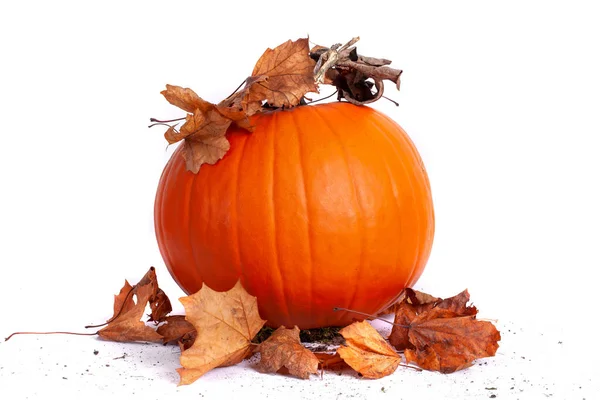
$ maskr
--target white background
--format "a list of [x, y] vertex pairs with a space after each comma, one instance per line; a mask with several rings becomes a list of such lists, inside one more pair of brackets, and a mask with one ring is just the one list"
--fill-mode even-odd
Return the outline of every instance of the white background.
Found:
[[20, 1], [0, 5], [0, 131], [2, 142], [0, 158], [0, 300], [3, 305], [0, 336], [19, 330], [81, 330], [85, 324], [104, 321], [111, 313], [113, 296], [126, 278], [135, 283], [152, 264], [157, 268], [160, 284], [175, 302], [182, 294], [165, 270], [153, 233], [153, 200], [160, 173], [170, 154], [160, 128], [147, 129], [148, 117], [170, 118], [182, 115], [159, 94], [166, 83], [190, 87], [206, 99], [217, 102], [228, 95], [250, 72], [264, 49], [309, 34], [312, 42], [327, 46], [360, 35], [359, 54], [393, 59], [393, 66], [404, 70], [400, 93], [390, 83], [385, 94], [400, 102], [400, 108], [383, 100], [375, 105], [405, 127], [417, 146], [429, 171], [436, 211], [436, 236], [430, 262], [416, 288], [447, 297], [468, 287], [482, 317], [495, 319], [504, 337], [497, 357], [470, 370], [447, 376], [401, 369], [383, 381], [363, 381], [350, 374], [328, 374], [305, 383], [288, 377], [260, 375], [247, 365], [210, 373], [190, 387], [176, 388], [177, 350], [147, 345], [116, 345], [85, 337], [18, 337], [0, 345], [0, 384], [16, 398], [129, 396], [150, 398], [211, 397], [230, 392], [266, 397], [331, 398], [489, 398], [593, 398], [599, 395], [591, 378], [595, 337], [592, 331], [599, 259], [600, 105], [599, 15], [591, 1], [415, 2], [225, 2], [109, 2]]

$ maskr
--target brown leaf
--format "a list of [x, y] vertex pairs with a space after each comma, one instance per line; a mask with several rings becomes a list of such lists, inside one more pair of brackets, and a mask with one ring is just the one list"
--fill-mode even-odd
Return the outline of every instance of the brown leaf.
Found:
[[183, 156], [186, 161], [186, 168], [193, 173], [197, 173], [202, 165], [206, 163], [210, 164], [214, 164], [226, 154], [230, 147], [230, 143], [225, 136], [211, 136], [198, 141], [192, 139], [184, 141], [184, 149]]
[[409, 340], [409, 329], [412, 322], [417, 316], [416, 307], [412, 304], [406, 302], [402, 302], [396, 306], [396, 312], [394, 321], [394, 325], [388, 340], [396, 349], [401, 350], [414, 347]]
[[151, 315], [149, 321], [160, 322], [164, 320], [168, 314], [172, 311], [172, 307], [169, 299], [162, 289], [157, 288], [156, 292], [150, 300]]
[[392, 374], [400, 364], [401, 358], [396, 352], [366, 320], [361, 322], [355, 322], [339, 331], [346, 341], [346, 345], [340, 346], [337, 351], [344, 361], [352, 368], [367, 378], [377, 379]]
[[261, 353], [261, 359], [257, 366], [260, 371], [270, 373], [276, 372], [285, 366], [292, 375], [299, 377], [303, 379], [308, 379], [311, 373], [315, 375], [318, 371], [319, 361], [315, 355], [301, 344], [299, 335], [300, 331], [297, 326], [292, 329], [287, 329], [282, 326], [275, 331], [268, 339], [260, 344], [254, 351]]
[[405, 291], [405, 295], [399, 303], [395, 305], [395, 325], [390, 335], [389, 341], [397, 350], [414, 349], [409, 339], [409, 333], [410, 325], [415, 318], [419, 315], [434, 308], [446, 309], [454, 312], [460, 316], [477, 315], [477, 310], [475, 306], [466, 306], [470, 298], [468, 291], [465, 290], [457, 295], [446, 299], [439, 298], [408, 288]]
[[347, 365], [336, 350], [336, 353], [331, 353], [317, 352], [313, 353], [317, 358], [322, 369], [326, 369], [328, 368], [335, 367], [343, 365]]
[[249, 89], [248, 102], [260, 101], [265, 100], [273, 107], [290, 107], [298, 105], [307, 92], [318, 92], [318, 88], [315, 83], [313, 70], [315, 63], [309, 56], [308, 38], [293, 41], [289, 40], [273, 49], [267, 49], [257, 62], [252, 73], [252, 77], [263, 79], [253, 82]]
[[422, 368], [448, 373], [469, 367], [475, 359], [485, 357], [493, 356], [496, 352], [500, 338], [500, 334], [493, 324], [487, 321], [476, 320], [474, 316], [462, 316], [451, 310], [437, 307], [418, 315], [410, 325], [409, 334], [409, 340], [415, 346], [415, 350], [405, 349], [405, 356], [408, 362], [414, 362]]
[[182, 342], [186, 336], [192, 336], [195, 338], [196, 334], [195, 329], [191, 323], [186, 320], [184, 315], [176, 315], [172, 316], [169, 316], [164, 319], [164, 323], [158, 327], [157, 331], [162, 337], [163, 343], [176, 342]]
[[478, 312], [477, 308], [473, 306], [466, 306], [470, 299], [470, 295], [466, 289], [464, 291], [452, 297], [439, 301], [435, 302], [435, 307], [452, 311], [461, 316], [467, 316], [476, 315]]
[[338, 99], [345, 98], [348, 102], [359, 105], [371, 103], [382, 97], [384, 88], [383, 81], [388, 80], [393, 81], [399, 90], [401, 70], [388, 67], [390, 60], [367, 57], [357, 54], [354, 44], [360, 39], [356, 37], [344, 45], [336, 44], [327, 50], [321, 46], [314, 48], [310, 56], [317, 60], [315, 67], [315, 78], [318, 83], [326, 83], [335, 85], [338, 90]]
[[[118, 315], [115, 319], [108, 323], [106, 327], [97, 332], [100, 337], [107, 340], [123, 342], [134, 341], [160, 341], [162, 338], [153, 328], [146, 325], [141, 319], [144, 313], [147, 303], [156, 296], [158, 287], [154, 268], [150, 268], [146, 275], [133, 288], [132, 293], [136, 298], [135, 304], [131, 306], [125, 301], [126, 306]], [[117, 301], [124, 301], [120, 293], [115, 299], [115, 310], [117, 307]], [[122, 293], [128, 284], [120, 291]]]
[[132, 290], [133, 288], [126, 279], [123, 287], [120, 291], [118, 295], [115, 295], [114, 301], [113, 312], [113, 316], [109, 320], [109, 321], [115, 318], [118, 314], [127, 312], [128, 311], [135, 307], [135, 302], [133, 301]]
[[180, 375], [180, 385], [192, 383], [207, 372], [217, 367], [227, 366], [237, 364], [250, 354], [251, 341], [263, 326], [266, 321], [261, 319], [258, 312], [256, 297], [250, 296], [238, 281], [232, 289], [226, 292], [217, 292], [204, 285], [197, 293], [180, 299], [186, 310], [186, 319], [193, 325], [197, 332], [197, 337], [193, 345], [182, 353], [180, 360], [182, 367], [177, 370]]
[[186, 161], [187, 170], [197, 173], [203, 163], [214, 164], [224, 156], [231, 146], [225, 136], [231, 123], [235, 122], [242, 126], [249, 125], [249, 120], [243, 115], [225, 107], [219, 107], [202, 99], [190, 89], [177, 86], [167, 85], [167, 90], [161, 92], [170, 103], [190, 112], [185, 118], [185, 122], [178, 131], [174, 126], [169, 127], [165, 133], [166, 140], [172, 144], [185, 139], [183, 155]]
[[190, 113], [194, 113], [198, 108], [203, 112], [207, 112], [213, 105], [199, 97], [194, 91], [188, 88], [183, 88], [179, 86], [170, 85], [166, 84], [166, 90], [161, 92], [168, 102]]

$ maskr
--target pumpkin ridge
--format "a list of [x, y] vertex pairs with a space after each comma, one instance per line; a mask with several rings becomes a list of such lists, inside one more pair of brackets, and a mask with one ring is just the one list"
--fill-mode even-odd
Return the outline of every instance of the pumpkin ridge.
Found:
[[[401, 199], [396, 180], [393, 177], [388, 157], [389, 157], [389, 153], [381, 152], [381, 164], [385, 169], [389, 187], [395, 201], [394, 202], [396, 209], [397, 217], [399, 220], [402, 213], [402, 208], [400, 204]], [[406, 171], [406, 167], [400, 156], [399, 158], [396, 147], [390, 137], [390, 133], [379, 125], [374, 123], [371, 118], [365, 120], [370, 124], [370, 128], [378, 132], [382, 137], [381, 142], [385, 142], [390, 150], [395, 154], [397, 159], [399, 160], [406, 175], [408, 175]], [[396, 270], [402, 269], [399, 246], [394, 246], [396, 253], [394, 258]], [[401, 220], [398, 224], [399, 238], [401, 238], [404, 230], [402, 222]], [[344, 118], [355, 121], [351, 113], [346, 113], [342, 112]], [[372, 109], [372, 116], [379, 113], [375, 110]], [[411, 271], [411, 275], [413, 274], [414, 266]], [[367, 106], [361, 106], [365, 107], [371, 108]]]
[[[427, 246], [423, 241], [424, 238], [420, 238], [413, 260], [411, 270], [407, 280], [406, 284], [412, 286], [415, 275], [420, 270], [422, 271], [423, 260], [422, 262], [416, 262], [423, 259], [423, 252]], [[413, 173], [418, 172], [419, 178], [425, 178], [426, 186], [422, 188], [416, 188], [415, 183], [413, 179], [407, 179], [411, 188], [413, 209], [418, 210], [419, 208], [416, 200], [417, 198], [416, 194], [419, 192], [428, 192], [428, 184], [427, 175], [420, 170], [417, 171], [413, 171]], [[410, 154], [414, 160], [419, 165], [423, 165], [420, 157], [411, 139], [406, 135], [400, 135], [400, 140], [406, 145], [402, 147], [410, 150]], [[385, 116], [377, 112], [377, 118], [371, 121], [372, 125], [378, 128], [385, 136], [389, 140], [391, 133], [381, 128], [381, 120], [390, 123], [396, 124], [396, 122]], [[422, 233], [423, 222], [422, 218], [416, 218], [417, 224], [417, 231]], [[406, 167], [405, 159], [399, 156], [398, 159], [402, 164], [406, 174], [409, 175], [409, 171]]]
[[289, 326], [290, 312], [289, 300], [287, 294], [284, 283], [284, 278], [281, 266], [281, 258], [279, 248], [278, 232], [277, 225], [275, 197], [275, 187], [276, 181], [275, 177], [276, 165], [275, 142], [277, 134], [276, 129], [279, 123], [278, 119], [281, 119], [281, 115], [278, 113], [273, 114], [273, 120], [268, 125], [268, 135], [272, 139], [270, 144], [271, 152], [270, 154], [271, 158], [271, 194], [270, 196], [272, 212], [270, 214], [272, 219], [273, 239], [272, 248], [275, 255], [274, 259], [276, 263], [273, 268], [275, 272], [271, 271], [272, 275], [280, 276], [278, 284], [281, 294], [283, 306], [283, 310], [288, 323], [285, 325]]
[[[165, 213], [163, 212], [158, 213], [157, 210], [164, 210], [165, 193], [167, 192], [165, 183], [165, 185], [157, 191], [157, 195], [155, 201], [154, 217], [155, 221], [154, 225], [155, 233], [156, 234], [160, 235], [159, 246], [160, 253], [164, 253], [164, 258], [167, 258], [169, 265], [172, 261], [172, 257], [168, 248], [168, 246], [160, 246], [160, 243], [165, 241], [165, 234], [163, 229]], [[168, 178], [175, 163], [174, 160], [170, 160], [167, 164], [159, 181], [169, 183], [170, 179]]]
[[[355, 275], [354, 281], [359, 283], [365, 264], [365, 238], [364, 234], [365, 230], [364, 215], [365, 215], [364, 208], [360, 201], [357, 191], [356, 178], [352, 172], [348, 158], [348, 153], [342, 141], [334, 128], [327, 119], [322, 116], [318, 108], [315, 108], [315, 113], [324, 123], [324, 125], [328, 127], [332, 137], [333, 137], [337, 140], [348, 174], [349, 179], [352, 184], [352, 192], [354, 196], [354, 202], [356, 206], [355, 212], [357, 213], [357, 225], [360, 237], [361, 248], [360, 249], [360, 261], [357, 273]], [[354, 305], [359, 288], [359, 285], [354, 285], [353, 293], [347, 308], [354, 309]], [[335, 105], [328, 107], [337, 110], [341, 108], [337, 104], [344, 104], [342, 103], [334, 103]]]
[[[301, 137], [302, 133], [298, 127], [301, 126], [298, 121], [297, 113], [291, 112], [290, 115], [293, 122], [292, 126], [293, 126], [295, 135], [297, 139], [299, 159], [300, 161], [300, 168], [304, 200], [304, 205], [307, 217], [309, 214], [309, 201], [307, 187], [307, 182], [305, 174], [305, 168], [303, 164], [305, 153], [303, 149]], [[310, 280], [310, 289], [306, 292], [310, 293], [310, 317], [314, 317], [314, 303], [313, 299], [315, 298], [315, 280], [316, 278], [314, 272], [315, 267], [314, 256], [314, 251], [311, 232], [311, 222], [312, 218], [308, 217], [304, 219], [306, 223], [307, 240], [310, 257], [309, 267], [308, 265]]]
[[[394, 193], [395, 203], [398, 210], [398, 215], [401, 215], [402, 206], [401, 205], [402, 200], [396, 182], [392, 177], [392, 173], [390, 168], [390, 164], [387, 158], [382, 154], [386, 171], [393, 193]], [[369, 120], [372, 129], [377, 130], [388, 144], [393, 144], [393, 141], [391, 137], [391, 133], [373, 120]], [[405, 176], [409, 176], [408, 170], [403, 158], [399, 154], [395, 146], [391, 145], [390, 149], [396, 156], [395, 158], [399, 161]], [[419, 260], [416, 256], [411, 264], [409, 276], [406, 283], [408, 283], [412, 277], [416, 269], [415, 264], [416, 266], [415, 260]], [[414, 187], [410, 179], [408, 179], [412, 195], [411, 197], [414, 198]], [[399, 235], [402, 240], [404, 228], [402, 223], [399, 223], [400, 235]], [[400, 253], [397, 251], [396, 265], [401, 262]], [[414, 205], [414, 201], [413, 199], [413, 207]]]
[[233, 194], [231, 198], [234, 203], [231, 207], [231, 209], [235, 214], [231, 216], [231, 220], [236, 222], [232, 224], [231, 235], [232, 233], [232, 242], [235, 247], [235, 263], [234, 267], [236, 271], [236, 274], [240, 279], [243, 286], [244, 282], [246, 278], [243, 271], [242, 264], [240, 246], [241, 246], [240, 239], [240, 235], [239, 220], [238, 216], [239, 212], [238, 207], [239, 207], [238, 194], [240, 192], [239, 187], [240, 183], [241, 171], [242, 160], [244, 157], [248, 137], [245, 134], [241, 140], [239, 155], [237, 161], [237, 170], [235, 174], [231, 174], [235, 177], [235, 181], [233, 185]]
[[[204, 284], [204, 280], [202, 276], [202, 265], [198, 263], [196, 253], [197, 255], [196, 247], [193, 243], [193, 239], [194, 235], [192, 231], [192, 228], [194, 224], [194, 220], [191, 216], [194, 209], [194, 196], [196, 184], [196, 181], [199, 175], [199, 172], [193, 176], [189, 192], [189, 197], [186, 203], [187, 207], [186, 214], [188, 217], [188, 243], [191, 249], [192, 259], [194, 264], [193, 273], [200, 278], [203, 286]], [[185, 173], [189, 173], [187, 170]]]

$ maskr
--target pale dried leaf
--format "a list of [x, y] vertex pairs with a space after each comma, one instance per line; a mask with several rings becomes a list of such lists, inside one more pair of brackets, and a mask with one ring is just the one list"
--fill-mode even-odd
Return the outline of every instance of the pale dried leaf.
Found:
[[186, 310], [186, 319], [193, 325], [197, 332], [197, 336], [193, 345], [182, 353], [180, 360], [182, 368], [178, 369], [180, 376], [180, 384], [190, 384], [213, 368], [237, 364], [250, 354], [251, 341], [265, 323], [259, 316], [256, 298], [249, 295], [238, 281], [232, 289], [226, 292], [216, 292], [204, 285], [197, 293], [180, 299]]
[[347, 364], [353, 369], [367, 378], [377, 379], [392, 374], [397, 368], [400, 363], [401, 359], [397, 353], [367, 321], [355, 322], [339, 331], [346, 341], [346, 345], [342, 345], [337, 351]]
[[206, 137], [199, 141], [191, 139], [187, 139], [184, 143], [184, 147], [183, 156], [186, 161], [186, 168], [193, 173], [197, 173], [203, 164], [214, 164], [224, 156], [230, 148], [230, 144], [226, 137], [222, 136], [213, 136], [211, 137]]

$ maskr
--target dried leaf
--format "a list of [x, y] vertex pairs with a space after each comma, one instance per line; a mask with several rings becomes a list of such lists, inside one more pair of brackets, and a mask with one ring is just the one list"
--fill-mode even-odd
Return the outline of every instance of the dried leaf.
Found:
[[186, 337], [193, 336], [195, 339], [196, 333], [194, 326], [186, 320], [184, 315], [175, 315], [173, 316], [169, 316], [164, 319], [164, 323], [158, 327], [157, 331], [162, 337], [163, 343], [176, 342], [182, 342]]
[[203, 112], [207, 112], [214, 105], [199, 97], [194, 91], [188, 88], [183, 88], [179, 86], [170, 85], [166, 84], [166, 90], [161, 92], [168, 102], [190, 113], [194, 113], [198, 108]]
[[[146, 275], [133, 288], [132, 293], [137, 300], [132, 308], [126, 301], [127, 310], [122, 310], [115, 319], [110, 322], [106, 327], [97, 332], [100, 337], [107, 340], [122, 342], [135, 341], [160, 341], [162, 338], [153, 328], [146, 325], [141, 319], [144, 313], [147, 303], [156, 296], [158, 287], [154, 268], [150, 268]], [[115, 297], [115, 310], [117, 307], [117, 301], [123, 301], [121, 294]], [[125, 287], [120, 291], [123, 293]]]
[[133, 301], [132, 290], [133, 288], [126, 279], [124, 285], [117, 296], [116, 294], [114, 299], [113, 316], [109, 320], [109, 321], [115, 318], [118, 314], [127, 312], [128, 311], [135, 307], [135, 302]]
[[169, 299], [162, 289], [158, 288], [156, 293], [150, 300], [151, 315], [148, 321], [160, 322], [164, 320], [168, 314], [172, 311], [172, 307]]
[[183, 156], [186, 161], [186, 166], [188, 170], [194, 173], [197, 173], [203, 164], [214, 164], [226, 154], [230, 147], [229, 141], [223, 136], [211, 136], [200, 141], [192, 140], [186, 140], [184, 143], [184, 149]]
[[256, 297], [250, 296], [238, 281], [232, 289], [226, 292], [217, 292], [204, 285], [197, 293], [180, 299], [186, 310], [186, 319], [193, 325], [197, 332], [197, 337], [193, 345], [182, 353], [180, 360], [182, 367], [177, 370], [180, 375], [180, 385], [192, 383], [207, 372], [215, 368], [237, 364], [250, 354], [251, 340], [263, 326], [266, 321], [261, 319], [258, 312]]
[[469, 367], [475, 359], [492, 356], [496, 353], [500, 334], [493, 324], [487, 321], [476, 320], [474, 316], [462, 316], [451, 310], [440, 308], [434, 308], [416, 317], [409, 327], [409, 340], [415, 346], [415, 350], [405, 349], [405, 356], [408, 362], [413, 362], [425, 369], [439, 371], [443, 373], [449, 373]]
[[309, 56], [308, 38], [293, 41], [289, 40], [273, 49], [267, 49], [256, 64], [251, 76], [262, 80], [256, 80], [249, 88], [248, 102], [266, 100], [272, 107], [290, 107], [298, 105], [307, 92], [318, 92], [318, 88], [315, 83], [313, 71], [315, 63]]
[[408, 348], [414, 348], [409, 339], [409, 333], [410, 325], [417, 316], [416, 307], [413, 305], [406, 302], [402, 302], [396, 306], [396, 312], [394, 322], [394, 326], [388, 339], [391, 345], [400, 350], [404, 350]]
[[339, 367], [347, 364], [336, 351], [335, 353], [328, 353], [318, 352], [312, 353], [318, 358], [319, 364], [322, 370], [334, 367]]
[[371, 103], [382, 97], [384, 88], [383, 81], [388, 80], [393, 81], [399, 90], [401, 70], [388, 67], [390, 60], [362, 56], [357, 54], [354, 44], [360, 39], [356, 37], [344, 45], [336, 44], [327, 49], [321, 46], [313, 48], [312, 57], [317, 60], [314, 70], [315, 78], [318, 83], [326, 83], [335, 85], [338, 90], [338, 99], [344, 99], [351, 103], [359, 105]]
[[470, 299], [469, 292], [465, 290], [457, 295], [443, 300], [407, 288], [406, 296], [397, 307], [395, 318], [395, 325], [389, 338], [390, 343], [400, 350], [405, 350], [405, 355], [408, 362], [413, 362], [423, 368], [447, 373], [469, 367], [475, 359], [494, 355], [498, 346], [500, 335], [494, 325], [488, 322], [476, 320], [477, 307], [467, 305]]
[[366, 320], [361, 322], [355, 322], [339, 331], [346, 341], [346, 345], [340, 346], [337, 351], [344, 361], [352, 368], [367, 378], [377, 379], [392, 374], [400, 364], [401, 358], [396, 352]]
[[318, 371], [319, 361], [315, 355], [301, 344], [299, 335], [300, 331], [297, 326], [292, 329], [287, 329], [282, 326], [275, 331], [268, 339], [260, 344], [254, 351], [261, 353], [261, 359], [257, 366], [260, 371], [270, 373], [276, 372], [285, 366], [292, 375], [299, 377], [303, 379], [308, 379], [311, 373], [315, 375]]
[[470, 296], [467, 289], [457, 295], [446, 299], [439, 298], [407, 288], [404, 296], [401, 302], [396, 305], [395, 318], [394, 323], [396, 324], [393, 328], [388, 341], [398, 350], [410, 349], [414, 348], [409, 339], [409, 335], [410, 325], [415, 319], [419, 315], [434, 308], [446, 309], [454, 312], [460, 316], [477, 315], [477, 308], [473, 306], [467, 306]]

